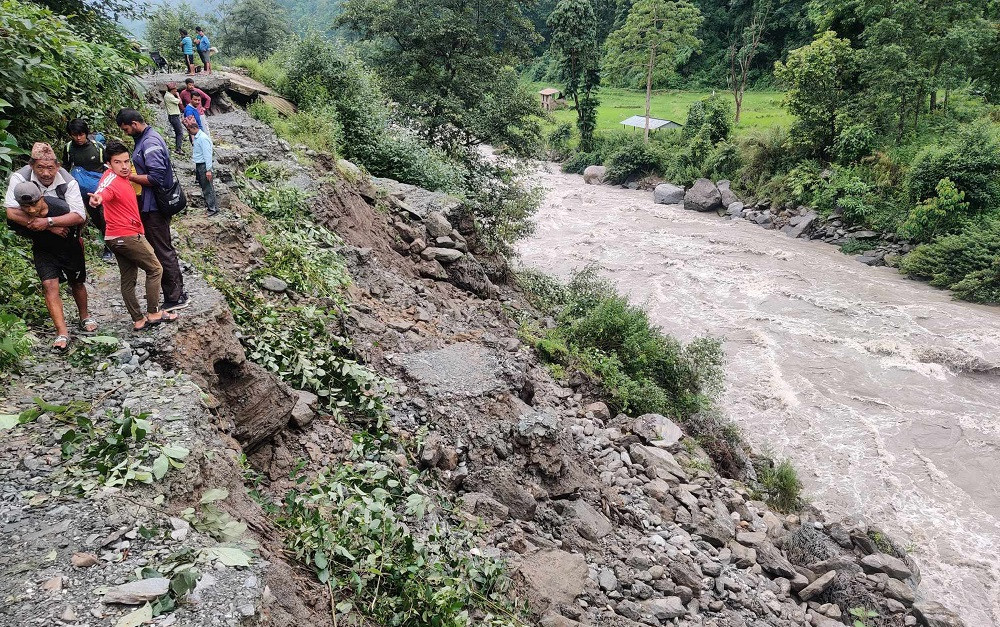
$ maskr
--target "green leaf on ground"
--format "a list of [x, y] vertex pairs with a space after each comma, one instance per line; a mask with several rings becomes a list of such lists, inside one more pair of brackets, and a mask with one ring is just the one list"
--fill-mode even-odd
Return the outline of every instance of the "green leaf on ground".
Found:
[[233, 567], [237, 566], [250, 567], [251, 556], [245, 551], [241, 549], [232, 547], [210, 547], [201, 549], [201, 555], [207, 559], [212, 560], [217, 560], [228, 567]]
[[120, 618], [114, 627], [136, 627], [152, 620], [153, 616], [152, 608], [148, 603], [140, 608]]
[[213, 488], [206, 491], [203, 495], [200, 502], [202, 504], [225, 500], [229, 494], [228, 489], [224, 488]]
[[18, 415], [3, 414], [5, 415], [0, 415], [0, 430], [10, 429], [19, 424]]
[[152, 464], [152, 472], [155, 479], [159, 480], [163, 478], [169, 469], [169, 464], [168, 457], [164, 454], [160, 454]]

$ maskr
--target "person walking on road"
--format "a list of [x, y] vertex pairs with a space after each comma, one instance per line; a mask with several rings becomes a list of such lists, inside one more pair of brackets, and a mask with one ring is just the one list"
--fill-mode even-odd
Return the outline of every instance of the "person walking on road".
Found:
[[207, 208], [207, 215], [211, 217], [219, 213], [213, 181], [213, 144], [209, 135], [199, 128], [197, 122], [192, 118], [185, 118], [185, 125], [192, 138], [193, 146], [192, 158], [196, 169], [196, 177], [203, 193]]
[[[117, 260], [121, 277], [121, 291], [126, 308], [132, 318], [134, 330], [139, 331], [164, 322], [175, 321], [178, 316], [169, 312], [161, 311], [160, 298], [162, 267], [151, 245], [145, 237], [136, 195], [129, 181], [133, 171], [128, 149], [120, 141], [111, 141], [105, 149], [109, 167], [89, 201], [92, 206], [102, 206], [107, 220], [106, 239]], [[139, 268], [145, 272], [145, 293], [147, 304], [147, 313], [143, 314], [135, 291]]]
[[166, 85], [166, 90], [164, 97], [165, 108], [168, 116], [168, 120], [174, 132], [175, 146], [175, 151], [178, 155], [183, 154], [182, 145], [182, 141], [185, 135], [184, 128], [182, 124], [180, 107], [181, 101], [176, 84], [171, 82]]
[[90, 137], [90, 128], [85, 120], [77, 118], [70, 121], [67, 125], [67, 133], [71, 140], [65, 146], [62, 164], [64, 169], [70, 173], [79, 185], [83, 204], [94, 226], [98, 229], [100, 236], [99, 244], [103, 247], [102, 260], [107, 263], [113, 262], [113, 255], [104, 242], [105, 223], [101, 207], [94, 208], [89, 206], [89, 196], [96, 188], [99, 181], [105, 170], [103, 144]]
[[172, 217], [161, 211], [157, 203], [154, 188], [168, 190], [174, 185], [175, 175], [169, 157], [169, 148], [157, 131], [147, 124], [141, 114], [133, 109], [122, 109], [117, 114], [116, 121], [121, 130], [135, 140], [135, 147], [131, 158], [136, 173], [129, 175], [129, 180], [140, 185], [139, 209], [145, 236], [151, 244], [163, 270], [161, 283], [164, 301], [163, 309], [167, 311], [188, 307], [190, 303], [184, 289], [178, 257], [171, 238], [170, 224]]
[[66, 201], [56, 196], [46, 196], [38, 182], [22, 180], [10, 186], [7, 199], [13, 198], [14, 206], [7, 200], [6, 215], [8, 224], [14, 232], [31, 240], [33, 262], [43, 290], [46, 306], [57, 333], [52, 345], [53, 350], [63, 351], [67, 349], [70, 340], [60, 292], [60, 283], [67, 282], [79, 313], [81, 330], [90, 333], [96, 331], [98, 323], [89, 315], [84, 251], [78, 228], [86, 221], [85, 216], [72, 210]]

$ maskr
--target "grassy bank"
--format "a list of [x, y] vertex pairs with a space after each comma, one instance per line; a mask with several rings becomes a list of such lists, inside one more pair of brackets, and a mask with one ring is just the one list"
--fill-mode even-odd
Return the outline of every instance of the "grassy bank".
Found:
[[[784, 93], [775, 91], [746, 92], [741, 122], [734, 128], [735, 135], [742, 135], [754, 130], [776, 127], [789, 128], [794, 118], [780, 105]], [[645, 92], [618, 88], [601, 88], [598, 94], [600, 105], [597, 112], [597, 133], [622, 130], [621, 121], [633, 115], [642, 115], [645, 111]], [[693, 103], [711, 95], [713, 91], [673, 90], [654, 91], [651, 106], [651, 116], [668, 119], [682, 124], [686, 123], [688, 110]], [[576, 112], [569, 108], [554, 111], [546, 130], [564, 122], [575, 124]], [[529, 84], [534, 92], [547, 87], [561, 87], [560, 85], [537, 82]], [[716, 92], [723, 96], [731, 98], [728, 93]]]

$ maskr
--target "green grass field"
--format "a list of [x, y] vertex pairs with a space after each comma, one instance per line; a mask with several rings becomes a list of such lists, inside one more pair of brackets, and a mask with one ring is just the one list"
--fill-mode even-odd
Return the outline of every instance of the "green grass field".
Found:
[[[741, 121], [734, 131], [738, 136], [752, 130], [779, 126], [788, 127], [794, 118], [781, 107], [782, 92], [773, 91], [761, 92], [749, 92], [745, 94]], [[598, 109], [597, 126], [598, 133], [622, 129], [621, 121], [633, 115], [643, 115], [645, 111], [645, 92], [616, 88], [602, 88], [598, 94], [601, 103]], [[651, 104], [651, 116], [668, 119], [681, 124], [685, 123], [689, 106], [694, 102], [710, 95], [710, 91], [665, 90], [654, 92]], [[565, 121], [575, 125], [576, 112], [568, 108], [553, 111], [551, 126]], [[562, 87], [556, 84], [530, 83], [531, 89], [536, 92], [546, 87]], [[731, 92], [719, 92], [725, 97], [732, 99]]]

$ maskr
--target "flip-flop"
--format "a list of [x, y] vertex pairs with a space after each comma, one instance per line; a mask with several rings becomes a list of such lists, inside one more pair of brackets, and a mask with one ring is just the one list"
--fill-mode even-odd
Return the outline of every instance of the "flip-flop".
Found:
[[[98, 325], [95, 319], [91, 317], [80, 320], [80, 330], [85, 333], [93, 333], [97, 331]], [[93, 328], [88, 328], [91, 324]]]
[[[58, 335], [53, 342], [51, 347], [53, 351], [61, 352], [65, 352], [68, 348], [68, 346], [70, 339], [68, 335]], [[63, 346], [57, 346], [60, 342], [64, 343]]]
[[170, 312], [164, 311], [159, 319], [148, 319], [147, 326], [154, 325], [152, 326], [158, 325], [164, 323], [170, 323], [175, 321], [179, 318], [179, 314], [173, 314]]
[[143, 326], [139, 327], [135, 327], [135, 324], [141, 321], [133, 321], [133, 331], [139, 332], [147, 330], [151, 323], [149, 319], [144, 317], [142, 320], [144, 322]]

